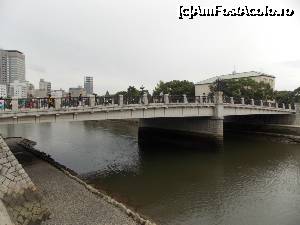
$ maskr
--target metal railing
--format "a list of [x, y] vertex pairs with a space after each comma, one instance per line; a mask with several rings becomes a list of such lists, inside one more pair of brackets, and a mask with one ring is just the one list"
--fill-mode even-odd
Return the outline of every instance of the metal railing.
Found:
[[11, 110], [12, 108], [11, 99], [5, 99], [1, 98], [0, 101], [0, 110], [5, 110], [3, 111], [7, 110]]
[[18, 99], [18, 108], [21, 109], [39, 109], [43, 108], [44, 109], [53, 107], [52, 108], [56, 107], [55, 106], [55, 99], [53, 98], [20, 98], [22, 99]]
[[65, 108], [70, 107], [88, 106], [90, 105], [90, 97], [65, 97], [61, 98], [61, 107]]
[[162, 95], [157, 96], [153, 96], [149, 95], [148, 98], [148, 103], [151, 103], [149, 104], [154, 103], [152, 104], [160, 103], [164, 103], [164, 96]]

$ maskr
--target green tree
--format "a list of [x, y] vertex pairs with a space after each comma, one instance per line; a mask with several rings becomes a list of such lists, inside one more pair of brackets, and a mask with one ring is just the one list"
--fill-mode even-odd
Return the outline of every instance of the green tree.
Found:
[[250, 78], [241, 78], [241, 79], [219, 80], [219, 85], [217, 81], [213, 83], [210, 87], [211, 92], [213, 93], [217, 91], [219, 86], [225, 97], [243, 98], [248, 99], [255, 99], [270, 100], [274, 99], [274, 91], [269, 84], [267, 84], [263, 82], [257, 82], [254, 80]]
[[275, 94], [275, 98], [278, 103], [281, 103], [292, 104], [296, 102], [300, 102], [300, 87], [292, 91], [276, 91]]
[[298, 89], [295, 89], [293, 93], [295, 98], [294, 101], [298, 103], [300, 103], [300, 87], [296, 88]]
[[276, 102], [280, 103], [279, 104], [283, 103], [290, 104], [294, 103], [295, 99], [294, 92], [292, 91], [275, 91], [275, 98]]
[[195, 94], [195, 88], [194, 83], [186, 80], [181, 81], [177, 80], [173, 80], [168, 82], [159, 81], [159, 82], [156, 86], [153, 92], [153, 95], [167, 94], [174, 95], [181, 95], [185, 94], [189, 96], [194, 96]]
[[[141, 91], [137, 89], [133, 86], [129, 86], [127, 89], [127, 91], [120, 91], [114, 94], [117, 95], [123, 95], [124, 99], [124, 101], [128, 102], [129, 103], [138, 103], [142, 95], [142, 91]], [[148, 93], [148, 90], [143, 90], [143, 93]]]

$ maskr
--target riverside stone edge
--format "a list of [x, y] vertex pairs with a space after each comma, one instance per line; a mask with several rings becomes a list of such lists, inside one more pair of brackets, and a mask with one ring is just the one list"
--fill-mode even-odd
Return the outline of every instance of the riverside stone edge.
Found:
[[38, 224], [49, 217], [49, 211], [44, 207], [42, 202], [42, 198], [37, 189], [21, 165], [11, 151], [2, 137], [0, 135], [0, 200], [6, 209], [6, 213], [5, 211], [1, 213], [1, 216], [7, 216], [8, 213], [9, 218], [1, 218], [2, 220], [10, 221], [12, 225], [25, 225]]

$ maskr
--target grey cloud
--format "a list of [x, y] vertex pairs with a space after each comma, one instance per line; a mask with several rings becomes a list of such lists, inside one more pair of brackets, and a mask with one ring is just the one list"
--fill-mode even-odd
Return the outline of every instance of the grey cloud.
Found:
[[[71, 86], [82, 85], [84, 75], [94, 76], [96, 91], [103, 92], [107, 90], [111, 92], [124, 89], [129, 85], [139, 86], [142, 84], [151, 90], [159, 80], [186, 79], [193, 81], [199, 81], [213, 75], [231, 73], [235, 64], [239, 72], [256, 69], [258, 64], [263, 70], [269, 62], [278, 62], [290, 59], [295, 59], [299, 56], [300, 22], [296, 17], [288, 18], [200, 18], [193, 21], [189, 20], [182, 21], [178, 20], [178, 10], [180, 4], [190, 4], [184, 1], [164, 0], [127, 0], [123, 1], [89, 0], [84, 1], [78, 0], [28, 0], [24, 1], [14, 0], [0, 0], [0, 22], [1, 34], [1, 46], [6, 49], [11, 48], [18, 49], [26, 53], [27, 78], [38, 80], [39, 73], [43, 73], [44, 78], [53, 82], [53, 87], [66, 89]], [[283, 87], [294, 85], [296, 81], [287, 81], [279, 78], [276, 82], [281, 82]], [[255, 3], [262, 4], [263, 0], [247, 0], [243, 4]], [[197, 4], [216, 5], [210, 1], [197, 1]], [[234, 0], [225, 0], [227, 7], [233, 6]], [[300, 5], [294, 4], [295, 10], [300, 11]], [[300, 74], [300, 69], [294, 73]]]
[[41, 74], [42, 75], [46, 73], [46, 68], [43, 67], [39, 65], [30, 64], [32, 65], [28, 65], [28, 67], [29, 69]]

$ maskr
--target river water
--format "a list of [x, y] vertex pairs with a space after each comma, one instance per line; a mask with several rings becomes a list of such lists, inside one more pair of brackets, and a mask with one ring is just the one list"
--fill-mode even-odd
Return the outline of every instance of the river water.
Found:
[[0, 131], [5, 136], [22, 136], [33, 140], [38, 143], [36, 148], [49, 154], [57, 161], [78, 173], [94, 186], [105, 191], [159, 224], [168, 225], [300, 225], [300, 144], [285, 144], [271, 141], [267, 138], [255, 137], [248, 137], [244, 135], [226, 135], [222, 151], [218, 151], [197, 145], [192, 150], [177, 146], [152, 146], [145, 149], [139, 147], [137, 137], [137, 124], [117, 121], [109, 122], [90, 122], [73, 122], [32, 125], [33, 124], [1, 126]]

